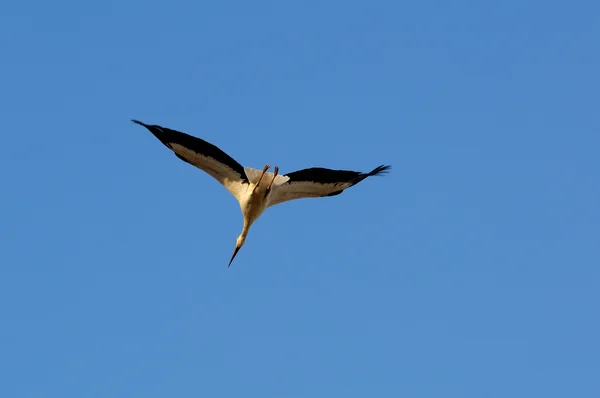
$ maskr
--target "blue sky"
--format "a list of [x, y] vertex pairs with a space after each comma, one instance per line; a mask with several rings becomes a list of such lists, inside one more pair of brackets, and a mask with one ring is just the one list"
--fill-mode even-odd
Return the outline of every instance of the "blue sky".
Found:
[[[0, 110], [2, 124], [0, 220], [0, 395], [4, 397], [468, 397], [597, 397], [600, 392], [600, 275], [599, 48], [598, 2], [508, 1], [498, 4], [470, 1], [397, 2], [393, 1], [216, 2], [131, 0], [98, 2], [5, 0], [0, 7]], [[283, 173], [312, 166], [368, 171], [380, 164], [393, 164], [391, 175], [370, 179], [334, 198], [298, 200], [271, 208], [258, 220], [230, 270], [226, 268], [243, 220], [236, 200], [206, 174], [178, 160], [148, 132], [128, 121], [133, 118], [187, 132], [216, 144], [246, 166], [278, 165]]]

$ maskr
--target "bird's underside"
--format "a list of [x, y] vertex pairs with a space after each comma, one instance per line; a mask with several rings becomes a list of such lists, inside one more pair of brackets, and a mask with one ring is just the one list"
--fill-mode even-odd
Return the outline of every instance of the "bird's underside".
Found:
[[392, 167], [381, 165], [367, 173], [344, 170], [337, 170], [315, 167], [301, 170], [282, 175], [277, 167], [269, 173], [270, 165], [266, 165], [262, 170], [241, 166], [237, 161], [217, 147], [199, 138], [174, 130], [156, 125], [149, 125], [136, 120], [132, 121], [145, 127], [180, 159], [203, 170], [218, 181], [233, 194], [240, 204], [244, 220], [243, 230], [236, 242], [236, 248], [229, 265], [245, 241], [250, 226], [268, 207], [294, 199], [336, 196], [370, 176], [385, 174]]

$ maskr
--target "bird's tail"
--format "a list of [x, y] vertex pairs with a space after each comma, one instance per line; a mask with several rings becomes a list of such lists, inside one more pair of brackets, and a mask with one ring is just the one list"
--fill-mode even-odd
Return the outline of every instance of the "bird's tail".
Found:
[[[248, 167], [244, 167], [245, 173], [250, 183], [255, 184], [259, 181], [261, 175], [263, 174], [261, 170], [256, 169]], [[281, 185], [287, 182], [290, 178], [284, 175], [278, 174], [275, 178], [273, 182], [275, 186]], [[265, 172], [262, 180], [261, 181], [261, 185], [267, 186], [273, 179], [274, 174], [270, 172]]]

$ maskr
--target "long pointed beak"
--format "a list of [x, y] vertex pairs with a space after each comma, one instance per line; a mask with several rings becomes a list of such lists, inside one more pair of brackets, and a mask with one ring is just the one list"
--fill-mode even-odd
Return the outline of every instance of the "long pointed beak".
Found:
[[240, 248], [238, 247], [237, 246], [234, 250], [233, 254], [230, 261], [228, 265], [228, 269], [229, 268], [231, 264], [234, 259]]

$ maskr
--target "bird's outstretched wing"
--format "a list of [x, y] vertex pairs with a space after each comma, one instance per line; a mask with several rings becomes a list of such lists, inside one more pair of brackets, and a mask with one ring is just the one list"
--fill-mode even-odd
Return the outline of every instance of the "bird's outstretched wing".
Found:
[[243, 166], [216, 146], [199, 138], [191, 136], [185, 133], [174, 130], [157, 125], [149, 125], [137, 120], [132, 121], [145, 127], [166, 146], [173, 151], [178, 158], [188, 163], [201, 169], [213, 177], [229, 190], [238, 200], [241, 193], [247, 188], [248, 180]]
[[269, 206], [296, 199], [321, 197], [338, 195], [344, 190], [357, 184], [366, 178], [370, 176], [385, 174], [391, 167], [382, 165], [367, 173], [343, 170], [334, 170], [323, 168], [309, 168], [293, 172], [286, 175], [289, 179], [286, 183], [273, 187], [269, 202]]

